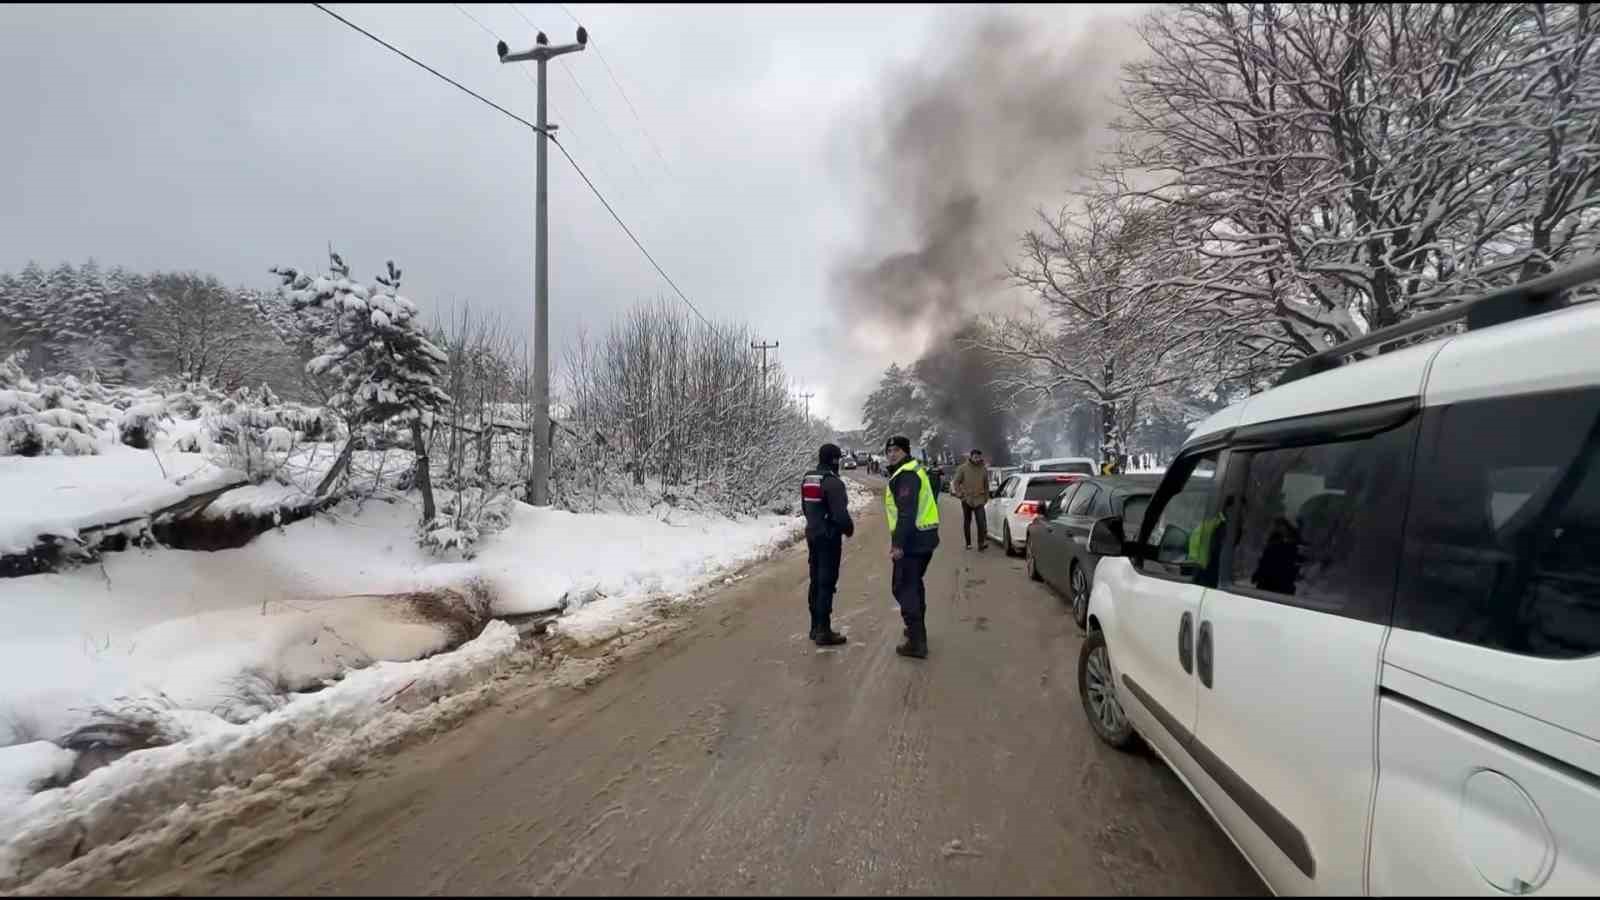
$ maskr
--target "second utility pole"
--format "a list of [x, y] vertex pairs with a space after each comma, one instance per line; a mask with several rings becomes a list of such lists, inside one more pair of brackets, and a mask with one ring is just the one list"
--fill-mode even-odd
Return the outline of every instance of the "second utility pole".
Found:
[[537, 33], [535, 49], [513, 54], [503, 40], [497, 44], [497, 52], [502, 63], [532, 60], [537, 62], [537, 112], [535, 260], [534, 360], [532, 404], [534, 408], [532, 461], [526, 500], [533, 506], [550, 506], [548, 483], [551, 457], [550, 442], [551, 436], [549, 390], [548, 328], [547, 177], [547, 141], [549, 132], [556, 127], [546, 124], [546, 64], [550, 58], [586, 49], [587, 33], [581, 25], [576, 32], [577, 43], [552, 47], [543, 31]]
[[779, 348], [779, 342], [773, 342], [769, 343], [752, 341], [751, 348], [761, 351], [763, 384], [765, 385], [767, 378], [767, 350]]

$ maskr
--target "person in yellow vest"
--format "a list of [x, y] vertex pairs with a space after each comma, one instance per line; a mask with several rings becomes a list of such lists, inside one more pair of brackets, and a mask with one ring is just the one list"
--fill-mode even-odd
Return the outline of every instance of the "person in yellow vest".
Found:
[[885, 449], [890, 479], [884, 494], [885, 512], [891, 535], [892, 590], [904, 622], [906, 641], [895, 649], [899, 655], [926, 659], [928, 649], [925, 621], [926, 601], [924, 577], [939, 542], [939, 515], [937, 499], [926, 470], [910, 453], [909, 438], [895, 435], [887, 441]]

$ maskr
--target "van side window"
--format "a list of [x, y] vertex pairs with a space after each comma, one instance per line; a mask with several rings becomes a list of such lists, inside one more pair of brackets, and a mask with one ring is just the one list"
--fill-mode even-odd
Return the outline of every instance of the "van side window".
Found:
[[1213, 451], [1198, 458], [1184, 477], [1181, 488], [1158, 507], [1151, 507], [1144, 518], [1154, 517], [1145, 552], [1147, 560], [1157, 565], [1154, 574], [1197, 581], [1205, 577], [1215, 546], [1214, 537], [1221, 519], [1208, 515], [1219, 487], [1218, 470], [1219, 452]]
[[1600, 654], [1600, 388], [1585, 389], [1466, 402], [1424, 410], [1424, 438], [1418, 454], [1416, 489], [1408, 526], [1394, 625], [1494, 649], [1547, 658], [1569, 658]]
[[1235, 457], [1247, 469], [1238, 491], [1225, 499], [1224, 514], [1239, 520], [1224, 587], [1251, 589], [1315, 610], [1386, 622], [1392, 602], [1405, 509], [1406, 475], [1414, 443], [1414, 423], [1361, 439], [1257, 451]]

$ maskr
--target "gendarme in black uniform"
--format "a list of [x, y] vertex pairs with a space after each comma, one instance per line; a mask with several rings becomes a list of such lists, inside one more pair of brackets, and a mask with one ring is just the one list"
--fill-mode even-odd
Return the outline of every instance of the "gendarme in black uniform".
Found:
[[801, 485], [802, 505], [806, 518], [806, 536], [809, 554], [810, 585], [808, 598], [811, 620], [810, 638], [820, 646], [832, 646], [845, 643], [847, 639], [831, 630], [831, 612], [841, 564], [843, 537], [853, 536], [854, 526], [848, 510], [846, 488], [837, 471], [842, 452], [838, 446], [828, 443], [818, 450], [819, 467], [805, 476]]

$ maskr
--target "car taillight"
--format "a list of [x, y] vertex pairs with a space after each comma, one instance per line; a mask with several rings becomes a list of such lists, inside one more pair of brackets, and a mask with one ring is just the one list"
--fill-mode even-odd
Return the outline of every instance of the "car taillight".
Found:
[[1024, 501], [1016, 507], [1015, 514], [1021, 516], [1036, 516], [1040, 515], [1041, 505], [1038, 501]]

